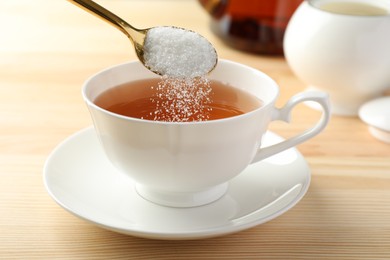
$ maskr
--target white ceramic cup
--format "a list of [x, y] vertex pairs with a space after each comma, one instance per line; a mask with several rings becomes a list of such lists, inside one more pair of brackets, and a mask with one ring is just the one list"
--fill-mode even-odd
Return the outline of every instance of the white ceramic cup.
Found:
[[[306, 0], [299, 7], [291, 18], [287, 27], [284, 39], [284, 50], [286, 59], [296, 75], [309, 85], [308, 89], [318, 89], [328, 92], [331, 100], [333, 114], [349, 116], [357, 115], [359, 107], [369, 100], [379, 96], [390, 86], [390, 5], [388, 0]], [[387, 10], [388, 15], [356, 15], [336, 13], [322, 10], [320, 6], [333, 2], [340, 2], [368, 4]]]
[[[263, 101], [263, 106], [245, 114], [229, 118], [208, 121], [179, 123], [152, 121], [122, 116], [103, 109], [94, 104], [96, 97], [106, 90], [124, 83], [142, 79], [158, 77], [146, 69], [137, 61], [112, 67], [98, 73], [86, 81], [82, 93], [91, 114], [98, 137], [109, 160], [122, 172], [128, 175], [137, 183], [136, 189], [142, 197], [158, 204], [177, 207], [189, 207], [207, 204], [223, 196], [228, 186], [228, 181], [240, 173], [250, 164], [299, 144], [320, 133], [327, 125], [330, 115], [327, 94], [322, 92], [301, 93], [291, 98], [282, 109], [275, 108], [275, 101], [278, 96], [279, 89], [276, 83], [267, 75], [255, 69], [228, 60], [219, 60], [218, 65], [208, 77], [245, 90]], [[296, 104], [308, 100], [316, 102], [323, 107], [322, 117], [314, 127], [297, 136], [267, 148], [260, 149], [262, 138], [268, 127], [270, 121], [277, 120], [289, 121], [291, 111]]]

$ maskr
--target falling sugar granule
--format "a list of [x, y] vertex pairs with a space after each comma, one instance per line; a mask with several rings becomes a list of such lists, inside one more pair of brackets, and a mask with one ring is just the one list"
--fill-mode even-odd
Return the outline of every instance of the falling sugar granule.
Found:
[[209, 72], [213, 69], [217, 61], [217, 55], [214, 47], [210, 44], [206, 38], [192, 31], [174, 27], [156, 27], [151, 29], [147, 32], [144, 44], [144, 57], [145, 65], [153, 71], [158, 72], [162, 75], [173, 77], [188, 78], [192, 78], [206, 75]]
[[217, 60], [217, 55], [213, 46], [202, 36], [194, 32], [174, 27], [156, 27], [149, 30], [146, 36], [144, 46], [144, 59], [146, 67], [164, 76], [156, 88], [156, 94], [152, 99], [156, 106], [156, 110], [151, 117], [158, 121], [175, 122], [180, 122], [203, 121], [208, 120], [209, 114], [211, 108], [206, 105], [210, 103], [210, 96], [211, 88], [209, 80], [204, 76], [215, 67]]
[[191, 78], [175, 78], [164, 76], [156, 88], [156, 93], [152, 100], [156, 105], [156, 109], [152, 115], [153, 120], [169, 122], [183, 122], [204, 121], [208, 120], [209, 114], [211, 109], [208, 105], [211, 101], [210, 96], [211, 88], [209, 80], [205, 77]]

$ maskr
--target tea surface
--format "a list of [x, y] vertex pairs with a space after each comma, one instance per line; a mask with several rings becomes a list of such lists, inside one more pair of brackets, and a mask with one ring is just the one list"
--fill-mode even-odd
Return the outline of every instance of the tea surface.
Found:
[[210, 81], [208, 87], [201, 82], [187, 90], [192, 91], [183, 98], [180, 93], [184, 90], [174, 91], [173, 95], [165, 92], [169, 91], [173, 91], [166, 81], [161, 88], [161, 79], [147, 79], [128, 83], [114, 87], [104, 92], [95, 99], [95, 104], [111, 112], [126, 116], [149, 120], [186, 122], [212, 120], [226, 118], [239, 115], [254, 110], [262, 105], [261, 100], [246, 92], [217, 81]]

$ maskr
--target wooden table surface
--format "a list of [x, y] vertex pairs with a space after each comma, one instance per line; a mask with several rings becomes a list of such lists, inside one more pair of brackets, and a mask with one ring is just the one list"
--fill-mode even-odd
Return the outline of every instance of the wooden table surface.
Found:
[[[64, 210], [53, 201], [44, 188], [42, 170], [46, 159], [56, 145], [71, 134], [91, 125], [91, 120], [80, 93], [82, 82], [92, 74], [106, 67], [136, 59], [134, 52], [127, 38], [114, 28], [65, 1], [32, 0], [1, 0], [0, 5], [0, 249], [0, 259], [390, 259], [390, 145], [378, 141], [369, 135], [366, 127], [358, 118], [333, 116], [329, 125], [323, 133], [298, 147], [299, 151], [304, 155], [312, 170], [312, 182], [308, 192], [299, 204], [283, 215], [267, 223], [232, 235], [204, 240], [190, 241], [163, 241], [143, 239], [116, 233], [99, 228], [72, 215]], [[148, 27], [156, 25], [174, 25], [195, 30], [207, 37], [215, 45], [220, 57], [240, 62], [264, 71], [277, 81], [281, 89], [278, 105], [282, 105], [290, 96], [305, 89], [305, 84], [295, 77], [282, 57], [268, 57], [244, 53], [225, 46], [209, 29], [209, 17], [195, 0], [103, 0], [98, 1], [137, 27]], [[301, 104], [294, 112], [292, 124], [272, 123], [271, 130], [285, 137], [304, 130], [318, 119], [319, 113]]]

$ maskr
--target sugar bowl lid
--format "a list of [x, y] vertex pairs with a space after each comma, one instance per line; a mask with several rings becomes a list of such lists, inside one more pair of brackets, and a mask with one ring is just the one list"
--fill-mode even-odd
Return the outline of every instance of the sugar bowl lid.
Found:
[[372, 135], [378, 139], [385, 142], [390, 143], [390, 96], [386, 96], [381, 98], [370, 101], [364, 104], [359, 110], [359, 116], [363, 122], [369, 125], [369, 130]]

